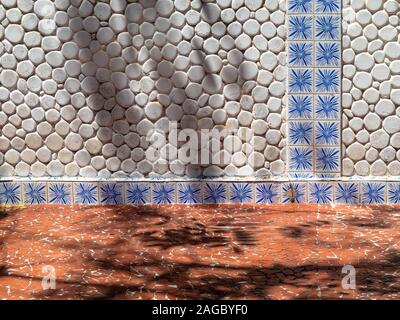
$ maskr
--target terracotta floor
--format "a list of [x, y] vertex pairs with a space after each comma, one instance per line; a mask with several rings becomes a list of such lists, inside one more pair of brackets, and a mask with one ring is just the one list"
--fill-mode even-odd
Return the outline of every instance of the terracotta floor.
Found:
[[[387, 206], [371, 207], [320, 207], [308, 205], [239, 206], [235, 205], [215, 206], [149, 206], [143, 207], [119, 206], [54, 206], [46, 205], [0, 211], [0, 299], [11, 299], [206, 299], [327, 299], [338, 298], [387, 299], [400, 298], [400, 207]], [[356, 269], [356, 290], [342, 289], [342, 266], [351, 264]], [[54, 267], [56, 275], [56, 289], [42, 290], [42, 278], [47, 272], [44, 266]]]

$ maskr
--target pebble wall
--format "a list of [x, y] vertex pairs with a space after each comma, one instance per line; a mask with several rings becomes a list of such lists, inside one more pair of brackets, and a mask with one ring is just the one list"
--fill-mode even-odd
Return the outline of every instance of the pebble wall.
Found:
[[[285, 131], [286, 55], [285, 51], [286, 27], [285, 0], [220, 0], [212, 1], [192, 0], [139, 0], [135, 1], [117, 0], [105, 1], [83, 0], [2, 0], [0, 7], [0, 128], [0, 176], [66, 177], [154, 177], [277, 176], [285, 173]], [[171, 150], [182, 145], [167, 140], [164, 146], [152, 145], [145, 139], [148, 132], [157, 128], [158, 135], [165, 136], [172, 121], [177, 121], [178, 128], [205, 129], [240, 129], [228, 139], [215, 141], [222, 148], [214, 157], [225, 156], [222, 163], [201, 165], [185, 163], [179, 159], [167, 162], [159, 159], [158, 153], [166, 149]]]
[[343, 11], [343, 77], [342, 86], [343, 130], [342, 134], [343, 154], [343, 176], [400, 176], [400, 170], [400, 6], [399, 2], [394, 0], [345, 0]]

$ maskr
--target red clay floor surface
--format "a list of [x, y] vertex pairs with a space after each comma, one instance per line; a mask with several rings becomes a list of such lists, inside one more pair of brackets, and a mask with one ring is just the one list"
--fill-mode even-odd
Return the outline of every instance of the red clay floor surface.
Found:
[[[390, 206], [350, 207], [346, 206], [284, 205], [256, 206], [252, 205], [194, 206], [175, 205], [157, 206], [55, 206], [48, 205], [2, 210], [0, 214], [0, 299], [396, 299], [400, 299], [400, 207]], [[343, 288], [342, 280], [346, 275], [342, 271], [344, 265], [354, 266], [356, 273], [356, 289]], [[42, 279], [52, 269], [56, 275], [55, 289], [43, 289]]]

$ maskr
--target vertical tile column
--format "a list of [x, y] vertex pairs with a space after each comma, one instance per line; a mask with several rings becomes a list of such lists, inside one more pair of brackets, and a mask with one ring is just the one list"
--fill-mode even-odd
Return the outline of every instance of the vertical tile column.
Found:
[[288, 0], [288, 146], [288, 169], [289, 177], [309, 177], [313, 176], [327, 178], [340, 176], [340, 135], [341, 47], [341, 0]]

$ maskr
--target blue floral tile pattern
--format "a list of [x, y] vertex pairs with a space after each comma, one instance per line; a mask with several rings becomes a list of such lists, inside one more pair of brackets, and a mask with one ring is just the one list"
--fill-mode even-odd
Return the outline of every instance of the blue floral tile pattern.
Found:
[[312, 13], [312, 6], [313, 8], [312, 0], [288, 0], [288, 12], [291, 13]]
[[322, 95], [318, 95], [317, 97], [316, 95], [315, 108], [315, 115], [316, 119], [339, 120], [340, 111], [339, 102], [340, 101], [339, 97], [334, 95], [330, 96]]
[[288, 131], [289, 129], [289, 144], [294, 145], [311, 145], [313, 139], [312, 135], [313, 131], [313, 123], [310, 121], [304, 122], [306, 121], [300, 121], [296, 122], [292, 121], [294, 122], [289, 122]]
[[339, 204], [358, 204], [359, 202], [359, 198], [358, 196], [359, 192], [358, 183], [354, 182], [341, 182], [336, 184], [335, 189], [335, 202]]
[[253, 202], [253, 184], [249, 183], [234, 183], [230, 184], [230, 201], [233, 203], [244, 203]]
[[206, 183], [203, 187], [203, 195], [204, 203], [209, 203], [209, 204], [213, 203], [216, 204], [223, 203], [227, 202], [227, 197], [228, 199], [226, 184], [224, 183]]
[[341, 0], [315, 0], [316, 12], [317, 13], [340, 13]]
[[340, 63], [340, 46], [339, 42], [320, 42], [316, 44], [316, 65], [320, 67], [338, 67]]
[[146, 183], [128, 183], [126, 186], [126, 203], [129, 204], [141, 205], [150, 203], [150, 185]]
[[202, 203], [201, 183], [196, 183], [192, 182], [194, 183], [180, 183], [177, 185], [178, 197], [178, 203], [185, 204], [197, 204]]
[[53, 183], [48, 183], [48, 199], [49, 203], [54, 204], [71, 204], [72, 202], [72, 184], [67, 182], [55, 182]]
[[289, 156], [290, 160], [289, 165], [289, 170], [292, 171], [312, 171], [313, 165], [313, 151], [312, 147], [289, 147]]
[[282, 186], [282, 203], [306, 203], [307, 201], [306, 183], [284, 183]]
[[265, 204], [279, 203], [279, 184], [275, 183], [260, 183], [256, 185], [256, 203]]
[[373, 182], [362, 183], [361, 199], [361, 203], [366, 204], [384, 204], [385, 202], [385, 191], [386, 187], [385, 183]]
[[326, 182], [318, 182], [314, 183], [309, 184], [309, 201], [310, 203], [323, 204], [327, 204], [332, 203], [333, 197], [333, 187], [332, 183]]
[[7, 182], [2, 182], [4, 183], [0, 183], [0, 204], [7, 205], [13, 205], [20, 204], [21, 202], [21, 186], [19, 183]]
[[340, 17], [336, 15], [320, 15], [322, 16], [317, 16], [315, 22], [315, 38], [318, 40], [340, 40]]
[[339, 127], [339, 122], [316, 122], [315, 125], [316, 125], [315, 132], [315, 142], [319, 145], [338, 145], [339, 143], [340, 130]]
[[316, 92], [321, 93], [338, 93], [340, 89], [340, 72], [338, 68], [334, 68], [336, 69], [317, 69], [315, 72], [315, 88]]
[[339, 171], [340, 169], [340, 148], [338, 147], [333, 148], [327, 147], [325, 148], [323, 147], [319, 148], [320, 147], [316, 148], [316, 153], [315, 166], [317, 171], [327, 172], [326, 171], [332, 172]]
[[292, 16], [289, 16], [288, 21], [288, 38], [291, 40], [311, 40], [312, 38], [313, 33], [312, 20], [313, 22], [312, 17], [308, 16], [301, 16], [296, 15]]
[[393, 182], [392, 183], [388, 183], [387, 188], [387, 198], [388, 204], [400, 204], [400, 184], [398, 181], [397, 183]]
[[312, 117], [312, 109], [313, 105], [312, 96], [303, 96], [291, 95], [290, 97], [289, 95], [288, 108], [288, 115], [289, 119], [311, 119]]
[[153, 184], [152, 185], [152, 203], [155, 204], [171, 204], [176, 203], [176, 188], [174, 184], [172, 183], [155, 183]]
[[47, 202], [46, 187], [46, 183], [42, 182], [32, 182], [28, 183], [24, 183], [23, 185], [24, 203], [27, 204], [33, 205], [34, 204], [46, 204]]
[[[341, 37], [341, 0], [314, 0], [310, 1], [294, 0], [288, 0], [288, 55], [287, 59], [288, 67], [288, 126], [288, 176], [307, 174], [324, 179], [336, 178], [340, 176], [340, 152], [341, 140], [340, 127], [341, 62], [342, 58]], [[312, 30], [309, 29], [311, 22]]]
[[313, 60], [312, 62], [313, 52], [313, 46], [312, 42], [291, 42], [288, 46], [288, 58], [289, 66], [298, 67], [308, 67], [312, 66]]
[[101, 204], [110, 204], [114, 205], [119, 204], [123, 204], [123, 184], [110, 182], [111, 183], [100, 183], [99, 188], [100, 200]]
[[312, 69], [290, 69], [289, 72], [289, 92], [292, 93], [310, 93], [312, 92], [313, 82], [313, 78]]
[[79, 183], [74, 183], [74, 203], [79, 204], [97, 204], [98, 202], [98, 187], [97, 183], [77, 182]]

